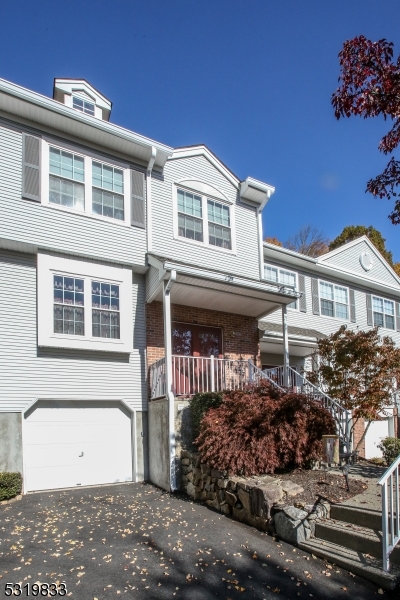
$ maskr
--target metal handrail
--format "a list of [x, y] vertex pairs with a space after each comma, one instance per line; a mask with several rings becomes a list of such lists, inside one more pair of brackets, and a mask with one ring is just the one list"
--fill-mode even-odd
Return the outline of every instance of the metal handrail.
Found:
[[381, 486], [382, 509], [382, 550], [383, 570], [387, 572], [390, 570], [390, 554], [400, 540], [400, 495], [399, 484], [400, 454], [386, 471], [377, 484]]

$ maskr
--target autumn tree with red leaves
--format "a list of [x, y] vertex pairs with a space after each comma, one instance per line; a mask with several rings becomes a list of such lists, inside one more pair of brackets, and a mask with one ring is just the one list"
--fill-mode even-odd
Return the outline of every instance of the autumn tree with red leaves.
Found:
[[325, 338], [318, 341], [317, 357], [314, 363], [316, 367], [314, 372], [307, 374], [308, 379], [352, 413], [352, 433], [360, 419], [367, 420], [367, 425], [364, 434], [357, 444], [357, 449], [361, 444], [372, 421], [381, 420], [384, 409], [392, 405], [397, 386], [397, 381], [400, 381], [400, 349], [396, 347], [391, 337], [387, 336], [381, 337], [377, 327], [367, 331], [353, 331], [344, 324], [338, 331]]
[[[339, 86], [332, 96], [332, 102], [337, 119], [354, 115], [366, 118], [382, 115], [385, 119], [391, 119], [393, 125], [389, 132], [380, 140], [379, 150], [386, 154], [391, 153], [400, 144], [400, 55], [394, 62], [393, 57], [393, 43], [383, 39], [373, 42], [361, 35], [345, 42], [339, 56], [340, 67]], [[395, 198], [395, 204], [393, 210], [389, 216], [393, 224], [400, 224], [400, 199], [396, 199], [399, 195], [397, 188], [400, 183], [400, 162], [392, 157], [382, 174], [367, 182], [367, 191], [380, 198]]]

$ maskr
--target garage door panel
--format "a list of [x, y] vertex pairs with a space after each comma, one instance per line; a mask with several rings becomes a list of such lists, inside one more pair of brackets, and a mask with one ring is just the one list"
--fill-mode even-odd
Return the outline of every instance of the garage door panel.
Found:
[[132, 461], [131, 420], [130, 415], [125, 409], [121, 410], [117, 403], [100, 404], [83, 402], [69, 402], [62, 406], [60, 402], [49, 405], [42, 401], [36, 409], [29, 414], [25, 424], [24, 434], [26, 481], [27, 491], [84, 485], [91, 485], [132, 480]]

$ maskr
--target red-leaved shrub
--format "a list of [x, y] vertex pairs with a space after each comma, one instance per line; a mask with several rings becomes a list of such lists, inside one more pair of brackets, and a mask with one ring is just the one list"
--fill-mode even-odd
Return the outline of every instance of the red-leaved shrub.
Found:
[[322, 435], [335, 433], [335, 423], [330, 413], [317, 403], [300, 394], [292, 393], [283, 393], [267, 384], [261, 387], [249, 387], [244, 390], [229, 391], [223, 392], [223, 403], [217, 408], [209, 409], [201, 421], [200, 432], [196, 442], [202, 461], [212, 467], [238, 475], [253, 475], [265, 473], [273, 473], [278, 468], [303, 467], [308, 461], [320, 458], [322, 453]]

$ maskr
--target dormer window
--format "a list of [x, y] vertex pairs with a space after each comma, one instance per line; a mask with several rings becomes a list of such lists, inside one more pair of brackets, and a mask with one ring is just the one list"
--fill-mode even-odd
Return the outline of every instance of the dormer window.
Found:
[[88, 82], [82, 79], [62, 79], [56, 78], [54, 81], [54, 90], [53, 95], [54, 99], [75, 110], [92, 117], [108, 121], [110, 117], [112, 103], [102, 94]]
[[95, 116], [95, 105], [92, 103], [75, 96], [72, 97], [73, 103], [73, 108], [91, 116]]

